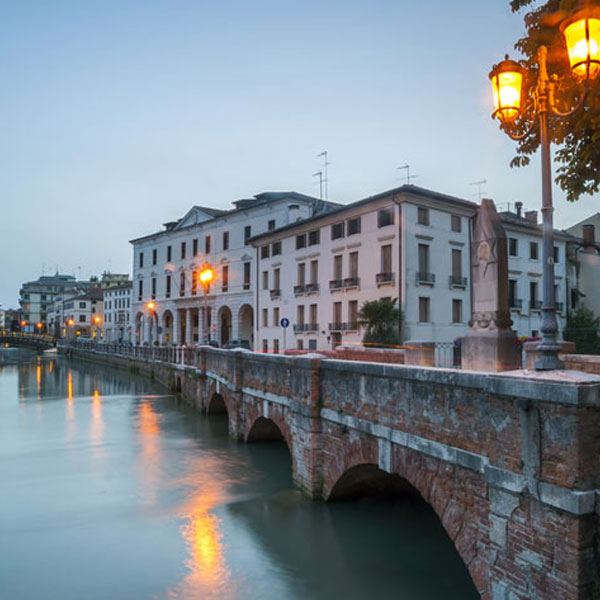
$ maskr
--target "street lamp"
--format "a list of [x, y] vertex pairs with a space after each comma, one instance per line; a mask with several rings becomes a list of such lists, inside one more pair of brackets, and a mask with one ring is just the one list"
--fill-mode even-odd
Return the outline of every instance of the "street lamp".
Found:
[[102, 320], [100, 316], [98, 315], [97, 315], [93, 317], [93, 322], [96, 327], [96, 341], [98, 341], [99, 337], [99, 330], [100, 324]]
[[210, 284], [214, 277], [214, 272], [212, 268], [207, 263], [203, 263], [199, 276], [200, 281], [203, 286], [204, 292], [204, 334], [206, 338], [206, 342], [208, 342], [208, 316], [207, 312], [208, 306], [208, 292]]
[[[499, 118], [501, 129], [514, 140], [523, 140], [531, 134], [537, 126], [541, 150], [542, 178], [543, 252], [543, 283], [544, 287], [541, 330], [543, 337], [537, 349], [541, 356], [535, 363], [535, 370], [563, 369], [565, 365], [557, 358], [561, 348], [557, 341], [558, 326], [556, 316], [554, 281], [554, 244], [551, 178], [550, 137], [548, 129], [548, 113], [567, 118], [580, 109], [586, 102], [590, 83], [600, 72], [600, 9], [587, 9], [578, 11], [563, 21], [560, 28], [565, 40], [573, 78], [584, 86], [578, 102], [572, 110], [565, 112], [559, 111], [555, 96], [558, 80], [556, 75], [549, 77], [547, 70], [547, 47], [541, 46], [538, 50], [538, 62], [539, 70], [535, 86], [528, 90], [529, 100], [523, 109], [523, 82], [530, 73], [518, 63], [509, 59], [507, 55], [503, 61], [493, 67], [489, 75], [493, 89], [494, 111], [491, 118]], [[522, 134], [517, 134], [513, 126], [514, 121], [520, 116], [531, 114], [532, 121], [528, 129]]]
[[151, 301], [147, 302], [146, 306], [149, 312], [149, 322], [147, 330], [148, 332], [148, 344], [151, 345], [152, 343], [150, 337], [150, 322], [152, 321], [155, 308], [155, 303]]

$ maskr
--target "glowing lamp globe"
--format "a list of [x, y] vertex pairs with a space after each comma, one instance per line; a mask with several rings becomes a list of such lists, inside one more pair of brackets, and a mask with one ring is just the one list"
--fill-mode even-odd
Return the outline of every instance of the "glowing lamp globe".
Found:
[[200, 280], [202, 284], [206, 285], [210, 283], [214, 276], [214, 271], [210, 268], [206, 268], [200, 272]]
[[592, 80], [600, 74], [600, 9], [582, 9], [560, 24], [567, 48], [571, 68], [575, 77], [584, 80]]
[[493, 67], [489, 75], [493, 88], [494, 111], [491, 118], [498, 117], [501, 122], [506, 123], [514, 121], [520, 113], [522, 92], [523, 77], [524, 69], [516, 62], [509, 59], [507, 54], [505, 59]]

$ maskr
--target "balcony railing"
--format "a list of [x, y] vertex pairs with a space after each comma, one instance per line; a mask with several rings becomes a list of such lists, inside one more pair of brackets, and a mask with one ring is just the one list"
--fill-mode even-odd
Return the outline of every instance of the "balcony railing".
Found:
[[455, 287], [466, 288], [467, 284], [467, 278], [462, 276], [449, 275], [449, 286], [451, 287]]
[[344, 283], [342, 279], [338, 279], [334, 280], [330, 280], [329, 282], [329, 286], [330, 290], [334, 290], [341, 289], [344, 287]]
[[416, 284], [434, 285], [435, 281], [435, 274], [426, 272], [416, 272]]
[[281, 290], [279, 289], [271, 289], [270, 292], [270, 297], [272, 300], [281, 297]]
[[308, 325], [306, 324], [294, 324], [294, 332], [302, 332], [307, 330]]
[[343, 329], [343, 324], [340, 322], [336, 322], [334, 323], [329, 323], [329, 331], [342, 331]]
[[306, 291], [307, 293], [311, 293], [318, 292], [319, 290], [319, 284], [317, 283], [309, 283], [304, 287], [306, 287]]
[[394, 282], [394, 273], [390, 272], [382, 272], [376, 274], [376, 283], [379, 285], [383, 284], [392, 283]]
[[306, 285], [304, 284], [299, 284], [294, 286], [294, 293], [295, 295], [299, 295], [305, 293], [306, 289]]
[[316, 332], [319, 330], [319, 326], [318, 323], [310, 323], [305, 325], [305, 330], [308, 332]]
[[357, 287], [359, 286], [360, 278], [356, 277], [350, 277], [344, 279], [344, 288], [350, 288]]
[[513, 299], [509, 299], [509, 306], [511, 310], [521, 310], [523, 305], [523, 300], [521, 299], [511, 298]]
[[358, 322], [354, 321], [350, 322], [347, 322], [343, 323], [343, 330], [346, 331], [354, 331], [358, 330]]
[[540, 310], [542, 306], [542, 301], [540, 300], [530, 300], [530, 309], [533, 310]]

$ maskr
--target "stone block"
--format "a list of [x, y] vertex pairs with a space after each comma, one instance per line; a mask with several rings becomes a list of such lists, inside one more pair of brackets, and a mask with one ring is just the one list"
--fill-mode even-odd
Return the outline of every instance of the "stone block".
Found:
[[[525, 356], [525, 368], [528, 370], [534, 370], [534, 366], [540, 355], [537, 351], [537, 348], [541, 341], [534, 341], [530, 342], [525, 342], [524, 346]], [[559, 358], [566, 354], [570, 355], [575, 353], [575, 345], [573, 342], [565, 341], [557, 342], [561, 347], [559, 354]]]
[[470, 330], [462, 340], [461, 356], [463, 369], [470, 370], [492, 372], [497, 372], [513, 370], [521, 368], [521, 357], [515, 334], [511, 329], [489, 329], [487, 330]]

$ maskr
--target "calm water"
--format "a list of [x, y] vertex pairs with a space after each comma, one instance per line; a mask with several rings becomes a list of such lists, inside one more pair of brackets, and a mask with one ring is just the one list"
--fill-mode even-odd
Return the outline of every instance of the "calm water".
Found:
[[405, 600], [468, 599], [477, 597], [465, 568], [432, 511], [401, 498], [367, 499], [330, 504], [309, 502], [292, 488], [290, 456], [284, 444], [242, 444], [229, 440], [225, 418], [201, 416], [148, 380], [60, 359], [31, 356], [0, 367], [0, 597], [18, 600], [39, 599], [320, 599], [397, 598]]

